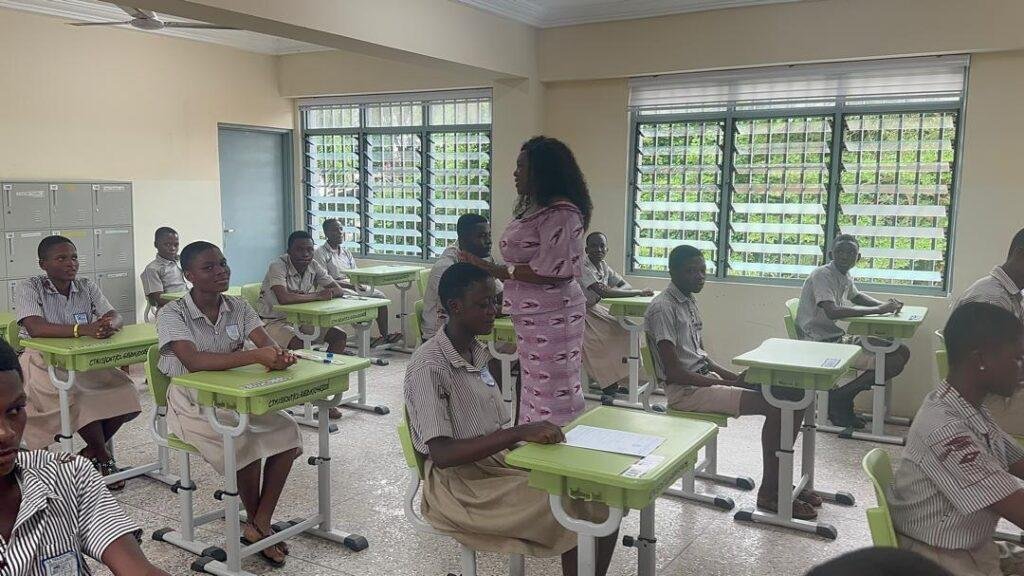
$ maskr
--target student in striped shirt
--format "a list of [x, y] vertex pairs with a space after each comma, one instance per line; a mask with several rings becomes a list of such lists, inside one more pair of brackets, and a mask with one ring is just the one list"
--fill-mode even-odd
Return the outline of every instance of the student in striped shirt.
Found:
[[1009, 397], [1024, 385], [1024, 326], [1009, 312], [991, 304], [974, 302], [961, 305], [952, 313], [943, 330], [950, 368], [948, 378], [927, 396], [914, 419], [894, 475], [890, 504], [893, 524], [901, 546], [931, 559], [957, 576], [999, 576], [1019, 573], [1012, 555], [1000, 567], [1000, 555], [993, 539], [997, 523], [1002, 517], [1024, 529], [1024, 449], [996, 424], [983, 402], [988, 396]]
[[140, 533], [108, 491], [99, 475], [85, 459], [66, 453], [54, 453], [43, 450], [23, 451], [19, 449], [27, 418], [26, 409], [28, 401], [17, 356], [6, 342], [0, 340], [0, 575], [43, 576], [89, 574], [84, 555], [90, 556], [106, 565], [115, 576], [167, 576], [166, 572], [152, 565], [141, 552], [136, 535]]

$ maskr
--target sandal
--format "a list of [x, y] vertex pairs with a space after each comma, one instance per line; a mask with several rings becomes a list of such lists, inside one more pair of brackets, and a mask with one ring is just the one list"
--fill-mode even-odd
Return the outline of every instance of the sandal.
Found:
[[402, 333], [393, 333], [386, 336], [385, 340], [387, 344], [395, 344], [402, 340], [404, 336]]
[[[814, 520], [818, 516], [817, 512], [811, 504], [799, 499], [794, 499], [792, 509], [792, 518], [800, 520]], [[757, 508], [769, 511], [769, 512], [778, 513], [778, 503], [776, 497], [766, 498], [759, 498], [757, 500]]]
[[370, 343], [370, 348], [376, 348], [384, 344], [387, 338], [384, 336], [379, 336], [372, 339]]
[[[275, 568], [279, 568], [285, 565], [285, 557], [287, 554], [287, 547], [283, 542], [272, 546], [270, 546], [260, 551], [261, 557], [270, 565]], [[244, 523], [242, 527], [242, 536], [239, 540], [244, 544], [251, 545], [269, 536], [264, 533], [254, 525], [250, 523]], [[245, 533], [251, 530], [258, 538], [254, 539]], [[276, 551], [280, 556], [274, 555]]]
[[817, 494], [804, 488], [798, 496], [798, 500], [805, 502], [809, 504], [815, 508], [821, 508], [823, 504], [823, 499]]
[[[93, 458], [92, 460], [102, 476], [108, 476], [120, 472], [121, 470], [116, 464], [115, 460], [112, 457], [105, 462], [101, 462], [97, 459]], [[108, 491], [118, 491], [124, 489], [125, 485], [125, 480], [119, 480], [119, 481], [107, 484]]]

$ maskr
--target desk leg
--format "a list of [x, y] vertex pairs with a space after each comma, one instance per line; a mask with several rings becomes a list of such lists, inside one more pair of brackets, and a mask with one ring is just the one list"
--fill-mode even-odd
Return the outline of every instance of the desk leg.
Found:
[[[361, 410], [372, 412], [381, 415], [389, 414], [389, 408], [382, 405], [373, 405], [367, 404], [366, 377], [366, 369], [358, 370], [357, 379], [357, 394], [341, 398], [340, 405]], [[359, 356], [364, 358], [368, 357], [369, 349], [369, 323], [365, 322], [355, 325], [357, 332], [357, 336], [359, 343]]]
[[641, 387], [639, 381], [640, 359], [640, 338], [642, 334], [642, 326], [625, 317], [617, 317], [618, 324], [629, 333], [630, 348], [629, 354], [623, 361], [628, 364], [628, 394], [626, 399], [604, 396], [588, 392], [584, 395], [589, 399], [596, 399], [601, 401], [603, 405], [650, 411], [649, 395], [644, 394], [649, 383]]
[[57, 377], [55, 369], [49, 365], [48, 372], [52, 383], [58, 391], [60, 419], [60, 433], [55, 436], [54, 440], [59, 443], [61, 452], [69, 452], [73, 451], [73, 430], [71, 429], [70, 408], [70, 403], [68, 393], [74, 385], [76, 377], [76, 372], [72, 370], [67, 372], [68, 376], [66, 382]]
[[501, 364], [502, 376], [502, 394], [510, 419], [508, 426], [511, 427], [515, 421], [515, 416], [518, 408], [515, 396], [515, 382], [513, 381], [511, 368], [513, 361], [517, 359], [517, 355], [503, 353], [498, 350], [494, 341], [488, 341], [487, 345], [491, 355], [499, 360]]
[[636, 545], [638, 548], [638, 576], [655, 576], [656, 572], [656, 549], [655, 526], [655, 510], [657, 499], [654, 499], [648, 506], [641, 510], [640, 517], [639, 537]]
[[619, 527], [623, 514], [623, 509], [615, 507], [609, 507], [609, 517], [604, 523], [597, 524], [569, 516], [562, 504], [562, 496], [549, 494], [549, 505], [556, 520], [565, 528], [576, 533], [578, 538], [578, 576], [595, 576], [596, 570], [596, 539], [610, 535]]
[[409, 314], [408, 310], [407, 293], [412, 288], [412, 281], [399, 283], [396, 286], [400, 293], [400, 321], [401, 331], [403, 338], [403, 347], [393, 346], [389, 349], [410, 354], [414, 352], [417, 344], [410, 342], [408, 320]]
[[875, 366], [875, 381], [872, 387], [872, 399], [871, 432], [844, 430], [838, 434], [841, 438], [863, 440], [899, 445], [905, 445], [905, 437], [890, 435], [885, 434], [885, 425], [887, 417], [889, 389], [885, 376], [885, 363], [887, 354], [899, 348], [900, 343], [897, 339], [877, 347], [867, 337], [863, 337], [863, 347], [874, 354]]
[[[854, 496], [847, 492], [835, 492], [820, 490], [815, 487], [815, 465], [816, 435], [817, 427], [815, 423], [816, 402], [806, 410], [802, 431], [803, 435], [802, 462], [803, 485], [798, 485], [793, 495], [798, 495], [803, 487], [819, 496], [824, 500], [837, 504], [850, 506], [854, 505]], [[816, 398], [820, 399], [822, 395], [819, 393]]]
[[[293, 416], [298, 424], [316, 429], [320, 426], [320, 422], [315, 416], [312, 403], [305, 403], [301, 407], [297, 406], [289, 409], [286, 411]], [[295, 327], [297, 337], [302, 341], [304, 349], [309, 350], [313, 349], [313, 344], [320, 335], [321, 331], [321, 327], [314, 327], [313, 332], [308, 334], [302, 331], [300, 326]], [[328, 422], [329, 432], [333, 433], [339, 431], [336, 424]]]
[[217, 419], [215, 408], [203, 407], [203, 411], [212, 428], [222, 436], [224, 457], [224, 488], [215, 492], [215, 498], [223, 501], [224, 505], [225, 538], [224, 545], [226, 560], [218, 561], [208, 557], [201, 558], [192, 564], [193, 570], [207, 572], [224, 576], [249, 576], [251, 573], [241, 571], [242, 549], [240, 543], [241, 532], [240, 523], [240, 511], [236, 472], [237, 467], [235, 445], [235, 439], [248, 429], [249, 414], [239, 414], [238, 423], [233, 426], [226, 426]]

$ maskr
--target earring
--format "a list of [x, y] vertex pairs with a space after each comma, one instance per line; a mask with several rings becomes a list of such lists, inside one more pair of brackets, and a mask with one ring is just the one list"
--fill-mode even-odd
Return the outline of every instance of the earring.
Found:
[[979, 366], [979, 371], [983, 371], [982, 372], [986, 370], [985, 366]]

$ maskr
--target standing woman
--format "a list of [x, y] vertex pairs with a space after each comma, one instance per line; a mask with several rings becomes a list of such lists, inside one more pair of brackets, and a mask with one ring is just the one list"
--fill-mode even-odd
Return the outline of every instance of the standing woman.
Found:
[[570, 149], [557, 139], [537, 135], [522, 145], [514, 175], [518, 197], [514, 219], [508, 224], [500, 242], [500, 250], [507, 267], [496, 265], [466, 252], [461, 253], [460, 258], [486, 270], [504, 283], [503, 308], [511, 317], [517, 334], [522, 380], [518, 418], [519, 423], [547, 420], [562, 426], [583, 412], [585, 403], [581, 387], [581, 368], [586, 298], [576, 279], [581, 275], [583, 249], [582, 238], [591, 218], [592, 202], [582, 173]]

